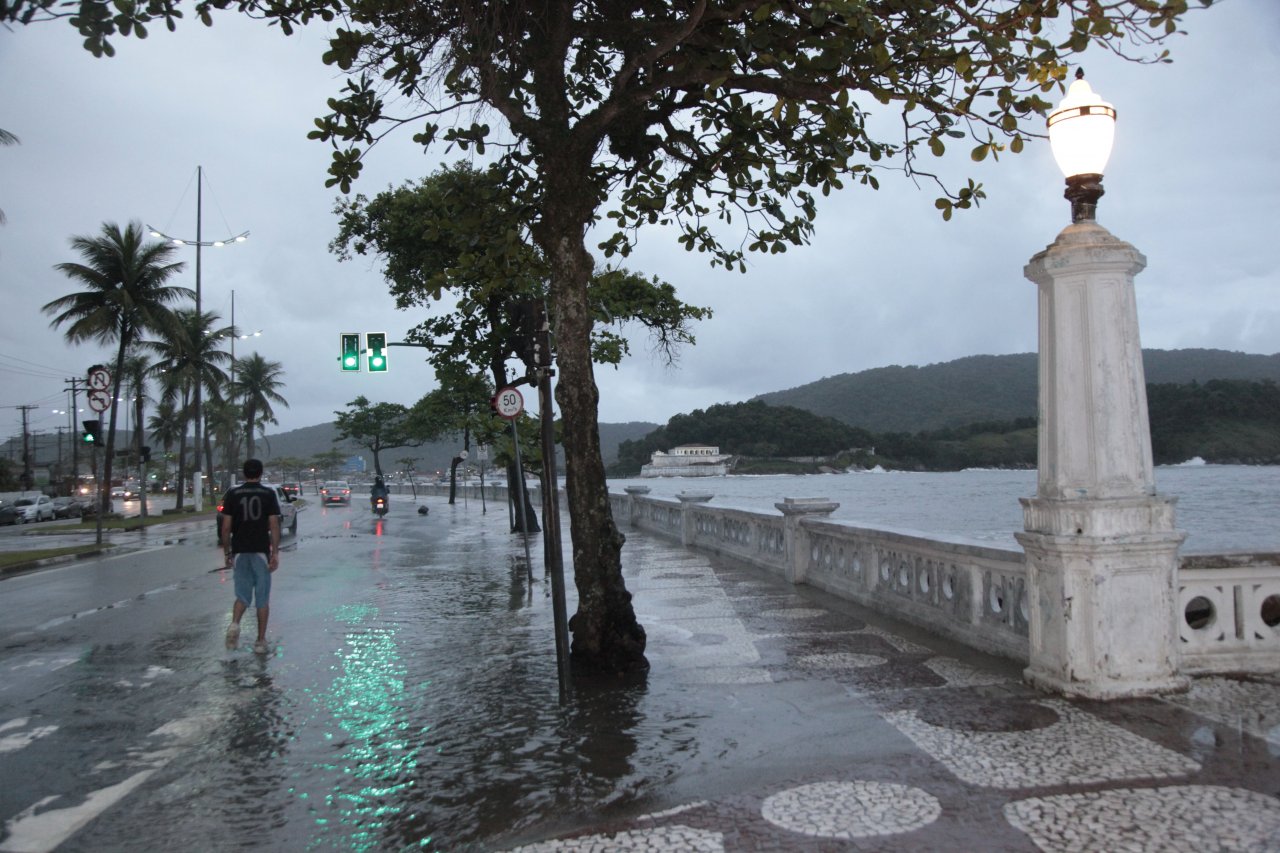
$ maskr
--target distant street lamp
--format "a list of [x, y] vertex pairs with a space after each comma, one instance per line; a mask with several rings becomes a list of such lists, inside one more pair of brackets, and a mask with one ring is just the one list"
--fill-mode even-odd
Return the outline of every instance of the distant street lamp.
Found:
[[[239, 234], [222, 240], [204, 241], [202, 234], [202, 166], [197, 166], [197, 222], [195, 241], [171, 236], [149, 225], [147, 227], [152, 236], [169, 241], [178, 246], [194, 246], [196, 250], [195, 285], [195, 306], [198, 319], [201, 312], [202, 299], [201, 282], [201, 249], [205, 247], [219, 248], [247, 240], [249, 234], [247, 230]], [[202, 402], [201, 383], [197, 382], [194, 391], [193, 410], [195, 422], [195, 447], [193, 453], [193, 468], [195, 479], [193, 490], [196, 512], [203, 508], [203, 496], [201, 462], [202, 440]]]
[[1100, 99], [1078, 73], [1061, 105], [1047, 119], [1054, 156], [1065, 175], [1073, 219], [1048, 248], [1033, 257], [1023, 273], [1039, 287], [1039, 417], [1037, 494], [1022, 500], [1025, 531], [1015, 535], [1026, 552], [1027, 590], [1014, 610], [1025, 618], [1030, 641], [1027, 679], [1038, 686], [1061, 693], [1097, 699], [1124, 698], [1186, 689], [1187, 679], [1179, 673], [1177, 553], [1185, 534], [1174, 528], [1174, 500], [1156, 495], [1144, 374], [1133, 280], [1146, 264], [1145, 256], [1095, 222], [1103, 172], [1114, 140], [1115, 108]]

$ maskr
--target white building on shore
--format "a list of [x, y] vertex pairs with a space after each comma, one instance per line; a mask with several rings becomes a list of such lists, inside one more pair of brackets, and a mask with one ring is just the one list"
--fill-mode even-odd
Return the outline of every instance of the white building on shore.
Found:
[[651, 462], [642, 466], [640, 477], [678, 477], [723, 476], [727, 474], [731, 455], [721, 454], [718, 447], [699, 444], [689, 444], [675, 447], [668, 452], [656, 451], [652, 454]]

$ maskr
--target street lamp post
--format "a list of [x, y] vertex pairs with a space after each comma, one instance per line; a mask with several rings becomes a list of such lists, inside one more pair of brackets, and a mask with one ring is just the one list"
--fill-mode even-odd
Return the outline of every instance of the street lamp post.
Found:
[[1041, 688], [1096, 699], [1123, 698], [1185, 689], [1188, 681], [1180, 675], [1176, 604], [1177, 550], [1185, 535], [1174, 528], [1174, 499], [1156, 495], [1142, 358], [1133, 281], [1147, 260], [1136, 248], [1112, 235], [1095, 220], [1103, 173], [1113, 140], [1116, 113], [1078, 74], [1061, 106], [1047, 118], [1052, 150], [1065, 175], [1073, 222], [1027, 264], [1023, 274], [1037, 285], [1040, 339], [1038, 470], [1037, 496], [1022, 499], [1025, 532], [1016, 534], [1027, 555], [1029, 665], [1023, 676]]
[[[167, 240], [178, 246], [194, 246], [196, 250], [195, 285], [195, 304], [197, 321], [200, 317], [202, 302], [201, 279], [201, 249], [205, 247], [222, 247], [247, 240], [249, 230], [223, 240], [204, 242], [202, 234], [202, 166], [197, 166], [197, 209], [196, 240], [190, 240], [174, 237], [147, 225], [150, 235]], [[195, 424], [195, 447], [193, 453], [193, 487], [194, 509], [198, 512], [203, 509], [202, 434], [202, 383], [197, 380], [194, 391], [193, 407]]]

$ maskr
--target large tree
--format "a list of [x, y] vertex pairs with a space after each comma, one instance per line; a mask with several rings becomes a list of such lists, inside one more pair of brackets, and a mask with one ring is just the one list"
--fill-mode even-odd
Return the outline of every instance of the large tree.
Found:
[[[923, 159], [966, 137], [973, 159], [1021, 149], [1029, 134], [1040, 133], [1050, 94], [1066, 79], [1069, 63], [1091, 46], [1158, 60], [1158, 42], [1174, 31], [1190, 0], [695, 0], [689, 2], [554, 0], [538, 3], [497, 3], [482, 0], [203, 0], [195, 8], [206, 24], [215, 9], [233, 8], [264, 17], [287, 32], [314, 19], [336, 22], [324, 60], [349, 75], [310, 136], [334, 144], [330, 182], [346, 191], [360, 172], [362, 155], [394, 125], [411, 125], [424, 147], [439, 141], [493, 155], [517, 204], [536, 212], [530, 231], [548, 266], [567, 467], [566, 477], [579, 608], [572, 621], [574, 662], [613, 671], [644, 667], [644, 640], [621, 576], [621, 536], [611, 516], [597, 429], [597, 388], [593, 377], [589, 288], [595, 265], [588, 243], [594, 228], [610, 223], [601, 244], [605, 252], [627, 254], [642, 224], [669, 224], [686, 248], [707, 253], [712, 263], [742, 268], [745, 251], [776, 252], [808, 241], [816, 211], [816, 194], [840, 190], [846, 177], [875, 189], [882, 168], [933, 179]], [[173, 25], [179, 0], [149, 0], [145, 5], [85, 0], [66, 9], [94, 53], [109, 53], [112, 35], [138, 33], [156, 17]], [[940, 180], [936, 205], [947, 216], [982, 199], [980, 185], [946, 186]], [[8, 18], [23, 21], [60, 14], [58, 0], [10, 0]], [[717, 220], [746, 236], [722, 240]]]
[[[534, 212], [515, 203], [498, 170], [483, 172], [464, 162], [438, 170], [426, 179], [383, 192], [371, 199], [362, 195], [338, 202], [339, 234], [330, 247], [344, 261], [354, 254], [377, 256], [399, 309], [435, 309], [447, 291], [456, 297], [451, 311], [437, 311], [407, 333], [406, 338], [427, 348], [444, 394], [454, 401], [470, 399], [465, 368], [459, 375], [458, 364], [487, 371], [495, 389], [527, 380], [535, 371], [533, 347], [535, 306], [547, 300], [548, 269], [541, 251], [528, 239]], [[671, 285], [619, 269], [602, 269], [591, 276], [590, 300], [597, 327], [593, 333], [593, 358], [599, 363], [618, 364], [629, 349], [621, 329], [633, 321], [646, 327], [668, 360], [674, 360], [677, 345], [694, 342], [689, 322], [711, 316], [709, 311], [681, 303]], [[515, 514], [537, 530], [536, 516], [524, 490], [524, 478], [511, 463], [506, 470], [511, 500], [524, 502], [524, 511]], [[471, 406], [458, 404], [455, 412], [465, 420]], [[451, 474], [451, 503], [456, 480], [452, 475], [461, 459], [454, 457]]]
[[55, 299], [42, 307], [45, 312], [54, 316], [51, 325], [65, 328], [65, 338], [74, 344], [88, 340], [117, 345], [112, 377], [113, 384], [103, 470], [99, 512], [108, 512], [119, 404], [127, 378], [124, 369], [127, 352], [144, 332], [170, 333], [176, 325], [172, 304], [194, 297], [194, 291], [166, 283], [183, 268], [183, 263], [169, 263], [174, 246], [148, 240], [140, 223], [132, 222], [122, 230], [117, 224], [105, 223], [99, 237], [77, 236], [70, 242], [82, 261], [56, 264], [55, 268], [86, 289]]
[[337, 434], [335, 441], [348, 440], [372, 452], [376, 476], [383, 477], [379, 454], [385, 450], [422, 445], [423, 440], [414, 433], [409, 424], [409, 409], [398, 403], [371, 403], [363, 394], [349, 403], [348, 411], [335, 411]]

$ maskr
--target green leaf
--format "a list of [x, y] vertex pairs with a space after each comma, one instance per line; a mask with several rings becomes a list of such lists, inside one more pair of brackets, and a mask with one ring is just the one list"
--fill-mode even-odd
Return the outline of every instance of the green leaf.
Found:
[[985, 160], [989, 150], [989, 144], [984, 143], [975, 147], [971, 152], [970, 156], [972, 161], [979, 162]]

